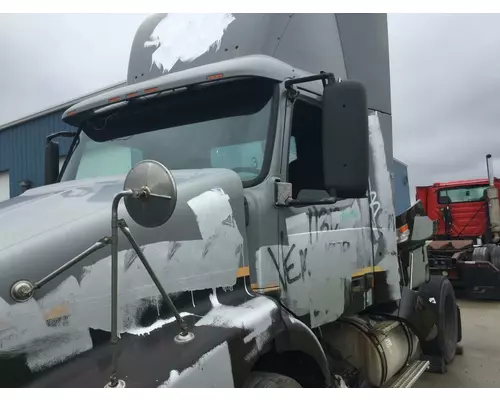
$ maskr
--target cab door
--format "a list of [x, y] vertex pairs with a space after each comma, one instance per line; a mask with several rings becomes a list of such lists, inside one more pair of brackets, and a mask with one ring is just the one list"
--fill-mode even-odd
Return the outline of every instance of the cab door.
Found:
[[[320, 200], [328, 197], [323, 181], [322, 146], [322, 110], [319, 98], [300, 96], [293, 102], [289, 101], [287, 127], [283, 143], [283, 154], [289, 157], [283, 157], [282, 174], [292, 185], [293, 199], [305, 200], [312, 205], [300, 207], [284, 207], [279, 210], [280, 283], [283, 303], [314, 328], [335, 320], [343, 314], [358, 312], [373, 303], [373, 290], [377, 271], [387, 272], [376, 263], [387, 255], [385, 250], [379, 247], [380, 230], [376, 223], [381, 214], [381, 204], [374, 189], [366, 199], [342, 199], [331, 205], [321, 205]], [[395, 253], [392, 266], [398, 265]], [[390, 177], [387, 171], [387, 177], [390, 186]]]

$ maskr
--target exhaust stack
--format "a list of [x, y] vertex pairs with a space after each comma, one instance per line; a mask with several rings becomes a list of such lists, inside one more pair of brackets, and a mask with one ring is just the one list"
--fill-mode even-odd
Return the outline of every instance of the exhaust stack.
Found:
[[487, 172], [489, 184], [490, 187], [494, 187], [494, 179], [493, 166], [491, 158], [491, 154], [487, 154], [486, 156], [486, 160]]
[[487, 170], [489, 186], [487, 190], [487, 195], [489, 211], [489, 219], [490, 227], [492, 235], [492, 242], [498, 244], [500, 241], [500, 204], [499, 200], [498, 191], [494, 184], [494, 178], [493, 167], [491, 158], [491, 154], [487, 154], [486, 157]]

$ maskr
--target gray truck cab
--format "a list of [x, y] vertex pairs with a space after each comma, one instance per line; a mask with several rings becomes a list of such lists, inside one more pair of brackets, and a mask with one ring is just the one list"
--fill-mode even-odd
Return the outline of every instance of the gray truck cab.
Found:
[[[421, 374], [430, 362], [418, 360], [418, 345], [437, 323], [428, 313], [413, 310], [418, 293], [412, 290], [429, 279], [417, 267], [410, 289], [402, 292], [401, 266], [388, 160], [392, 160], [392, 140], [386, 15], [278, 14], [210, 14], [202, 16], [161, 14], [148, 17], [138, 30], [132, 46], [127, 85], [76, 104], [65, 112], [63, 119], [78, 130], [57, 182], [25, 192], [21, 197], [0, 204], [0, 223], [9, 229], [0, 239], [0, 365], [15, 386], [62, 386], [133, 387], [194, 386], [239, 387], [248, 385], [257, 370], [282, 374], [305, 386], [335, 386], [347, 380], [343, 374], [346, 359], [353, 359], [348, 368], [369, 371], [356, 381], [380, 387], [411, 363], [413, 377]], [[149, 159], [163, 165], [175, 189], [175, 203], [165, 223], [158, 225], [153, 212], [148, 223], [138, 223], [125, 202], [119, 203], [115, 195], [127, 187], [126, 174]], [[363, 367], [366, 357], [356, 353], [355, 348], [382, 323], [395, 347], [389, 352], [373, 347], [381, 361]], [[47, 167], [55, 171], [54, 143], [48, 144]], [[108, 236], [118, 221], [122, 229], [116, 242]], [[121, 218], [110, 225], [111, 207]], [[351, 333], [345, 334], [354, 325], [360, 336]], [[305, 366], [286, 371], [292, 364]], [[163, 212], [157, 207], [157, 220]]]

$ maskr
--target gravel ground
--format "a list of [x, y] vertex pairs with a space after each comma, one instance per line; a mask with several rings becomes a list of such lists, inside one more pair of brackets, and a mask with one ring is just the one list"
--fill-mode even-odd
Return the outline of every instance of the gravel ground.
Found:
[[483, 388], [500, 387], [500, 302], [492, 302], [459, 300], [462, 318], [462, 342], [464, 350], [463, 355], [457, 355], [453, 363], [448, 366], [448, 372], [444, 375], [429, 373], [425, 373], [414, 386], [422, 388]]

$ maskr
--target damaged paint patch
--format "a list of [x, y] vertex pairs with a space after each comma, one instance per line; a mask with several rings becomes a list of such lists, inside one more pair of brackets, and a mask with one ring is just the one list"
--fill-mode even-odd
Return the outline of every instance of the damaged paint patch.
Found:
[[60, 363], [71, 357], [91, 349], [92, 342], [86, 321], [82, 319], [82, 305], [78, 303], [80, 288], [75, 277], [69, 277], [50, 293], [38, 302], [32, 299], [24, 303], [18, 303], [10, 305], [0, 298], [0, 354], [14, 355], [22, 353], [26, 354], [26, 361], [29, 368], [34, 372]]
[[193, 366], [184, 370], [180, 373], [176, 370], [171, 371], [168, 380], [159, 386], [160, 388], [175, 387], [206, 388], [212, 387], [223, 388], [234, 388], [231, 359], [227, 342], [224, 342], [203, 355]]
[[371, 188], [373, 199], [371, 205], [374, 212], [374, 222], [376, 229], [374, 232], [375, 263], [387, 271], [387, 283], [389, 287], [391, 297], [394, 299], [400, 299], [399, 274], [397, 255], [397, 241], [395, 231], [395, 215], [390, 174], [387, 164], [385, 146], [378, 113], [375, 112], [369, 115], [369, 131], [374, 173], [370, 180]]
[[[394, 211], [390, 173], [387, 165], [384, 141], [377, 112], [369, 115], [370, 155], [370, 198], [356, 200], [350, 199], [342, 200], [331, 206], [313, 206], [298, 210], [281, 210], [285, 214], [286, 230], [279, 240], [279, 245], [269, 246], [259, 249], [257, 260], [261, 263], [267, 249], [268, 265], [274, 266], [279, 278], [282, 299], [289, 309], [299, 316], [309, 315], [312, 327], [317, 327], [336, 320], [353, 302], [352, 273], [361, 268], [379, 266], [387, 273], [387, 282], [392, 300], [400, 297], [396, 237], [394, 223]], [[373, 293], [363, 294], [364, 307], [373, 303]], [[356, 299], [355, 307], [363, 307]], [[373, 221], [370, 221], [370, 207], [372, 212]], [[263, 285], [269, 282], [258, 282]]]
[[[206, 240], [210, 239], [217, 231], [220, 226], [223, 225], [231, 227], [234, 227], [235, 223], [233, 217], [233, 212], [229, 202], [229, 196], [221, 189], [214, 189], [205, 192], [188, 201], [188, 204], [195, 214], [196, 216], [202, 238]], [[225, 223], [228, 219], [233, 222], [231, 224]]]
[[244, 343], [248, 343], [255, 339], [255, 346], [247, 357], [250, 358], [258, 353], [268, 341], [270, 337], [269, 330], [273, 323], [272, 316], [277, 307], [273, 301], [263, 296], [258, 296], [238, 306], [231, 306], [221, 305], [217, 300], [212, 299], [213, 308], [202, 318], [194, 326], [211, 326], [243, 329], [249, 331], [247, 335], [244, 339]]
[[[162, 320], [158, 320], [151, 325], [147, 327], [137, 327], [129, 329], [127, 333], [139, 336], [149, 335], [152, 332], [163, 327], [164, 326], [173, 322], [177, 322], [175, 316], [167, 319]], [[181, 312], [179, 316], [183, 317], [194, 315], [190, 313], [185, 312]]]
[[212, 13], [208, 14], [168, 14], [158, 25], [154, 30], [149, 41], [145, 42], [144, 47], [157, 47], [152, 56], [152, 66], [154, 65], [164, 73], [168, 73], [178, 61], [185, 62], [191, 62], [214, 48], [218, 51], [220, 47], [222, 38], [227, 28], [235, 19], [233, 15], [229, 13]]
[[[0, 355], [14, 356], [24, 353], [29, 368], [34, 372], [62, 362], [71, 357], [91, 349], [92, 345], [89, 328], [110, 332], [111, 318], [111, 255], [81, 269], [80, 284], [75, 276], [71, 276], [42, 298], [21, 303], [9, 304], [0, 298]], [[213, 189], [194, 197], [188, 203], [195, 215], [202, 239], [179, 242], [160, 242], [141, 246], [145, 255], [163, 286], [173, 299], [180, 292], [222, 287], [230, 287], [236, 283], [236, 275], [243, 249], [243, 238], [234, 219], [228, 195], [222, 189]], [[140, 260], [129, 249], [118, 252], [119, 277], [118, 282], [118, 334], [127, 332], [134, 335], [144, 335], [175, 321], [171, 319], [157, 321], [146, 327], [137, 327], [137, 318], [147, 306], [157, 306], [160, 294]], [[213, 241], [210, 250], [203, 256], [208, 238]]]
[[[235, 221], [230, 226], [222, 222], [228, 218], [234, 218], [228, 195], [220, 189], [205, 191], [187, 202], [195, 214], [202, 239], [177, 242], [160, 242], [143, 246], [143, 251], [160, 282], [169, 294], [187, 291], [200, 290], [234, 285], [236, 281], [236, 272], [239, 266], [242, 246], [243, 238]], [[142, 306], [141, 299], [153, 299], [159, 296], [158, 290], [139, 259], [131, 256], [130, 250], [118, 252], [119, 276], [119, 320], [118, 329], [121, 334], [134, 328], [135, 317]], [[79, 300], [82, 304], [86, 302], [88, 309], [94, 310], [92, 317], [86, 316], [91, 328], [110, 331], [110, 309], [111, 301], [110, 290], [111, 284], [110, 269], [111, 257], [106, 257], [90, 267], [85, 267], [81, 284], [84, 297]], [[205, 253], [207, 240], [212, 242], [209, 252]], [[177, 249], [173, 254], [172, 248]]]

